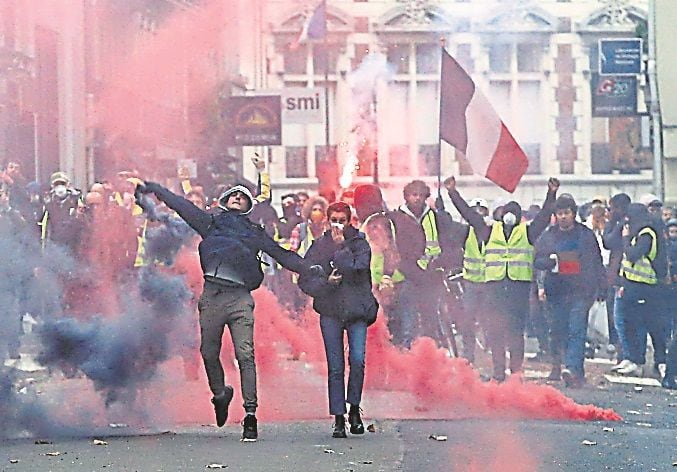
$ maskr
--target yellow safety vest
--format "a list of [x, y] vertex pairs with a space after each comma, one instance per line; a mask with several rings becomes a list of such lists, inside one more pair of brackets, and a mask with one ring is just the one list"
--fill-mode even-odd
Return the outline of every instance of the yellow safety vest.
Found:
[[485, 245], [477, 240], [477, 237], [473, 227], [471, 225], [465, 243], [463, 265], [463, 278], [469, 282], [480, 283], [484, 283], [486, 274], [485, 257]]
[[533, 275], [533, 268], [534, 248], [529, 242], [527, 234], [527, 225], [523, 223], [518, 224], [513, 230], [508, 241], [506, 241], [503, 230], [503, 222], [494, 223], [485, 251], [486, 281], [499, 281], [505, 279], [507, 274], [509, 280], [531, 282]]
[[145, 258], [145, 253], [146, 233], [148, 222], [146, 218], [142, 225], [141, 235], [137, 236], [137, 250], [136, 257], [134, 263], [135, 268], [147, 266], [148, 262]]
[[[657, 253], [657, 235], [651, 228], [646, 227], [639, 231], [638, 236], [645, 234], [649, 234], [652, 239], [651, 249], [648, 255], [642, 257], [632, 264], [624, 254], [621, 266], [620, 275], [631, 281], [650, 285], [654, 285], [658, 283], [657, 275], [651, 264], [652, 261], [655, 260]], [[633, 245], [636, 243], [637, 236], [631, 240]]]
[[441, 255], [442, 251], [439, 242], [439, 237], [436, 222], [436, 217], [434, 211], [428, 210], [422, 219], [421, 224], [425, 234], [426, 240], [426, 245], [424, 255], [416, 262], [420, 267], [425, 270], [431, 262]]
[[301, 223], [299, 228], [300, 234], [300, 239], [299, 246], [297, 252], [301, 257], [305, 257], [305, 255], [310, 247], [314, 241], [314, 236], [309, 226], [309, 223], [305, 222], [306, 223]]
[[[372, 252], [370, 267], [372, 279], [372, 283], [377, 284], [381, 283], [384, 275], [385, 259], [383, 253]], [[391, 276], [391, 280], [395, 283], [401, 282], [405, 280], [405, 276], [397, 268]], [[364, 233], [367, 240], [369, 243], [369, 237], [365, 229], [368, 223], [373, 217], [378, 216], [387, 217], [381, 213], [377, 213], [372, 215], [365, 220], [360, 229]], [[389, 220], [393, 243], [396, 243], [396, 235], [394, 225], [390, 219]]]

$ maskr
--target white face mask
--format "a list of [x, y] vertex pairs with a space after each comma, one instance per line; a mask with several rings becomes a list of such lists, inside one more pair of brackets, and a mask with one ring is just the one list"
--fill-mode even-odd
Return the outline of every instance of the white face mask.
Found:
[[343, 231], [344, 227], [345, 226], [341, 223], [333, 223], [332, 221], [331, 226], [335, 228], [336, 228], [341, 231]]
[[516, 215], [513, 213], [509, 212], [505, 214], [504, 214], [502, 219], [504, 224], [508, 226], [514, 226], [517, 220]]
[[67, 194], [68, 191], [66, 186], [64, 185], [55, 185], [53, 189], [55, 195], [59, 198], [64, 198]]

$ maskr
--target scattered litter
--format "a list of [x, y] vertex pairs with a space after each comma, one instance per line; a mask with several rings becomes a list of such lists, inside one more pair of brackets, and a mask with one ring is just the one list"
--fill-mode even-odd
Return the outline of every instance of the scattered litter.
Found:
[[583, 445], [588, 446], [593, 446], [597, 445], [597, 443], [596, 441], [584, 440], [580, 443]]
[[627, 410], [626, 413], [634, 415], [640, 415], [641, 413], [639, 411], [633, 410]]
[[643, 391], [643, 387], [639, 386], [635, 386], [634, 389], [635, 392], [641, 392]]
[[677, 407], [677, 403], [670, 403], [669, 402], [668, 407]]
[[314, 447], [318, 447], [325, 448], [329, 447], [329, 445], [325, 444], [318, 444], [314, 445]]
[[430, 435], [429, 438], [437, 441], [447, 441], [447, 436], [445, 435]]
[[660, 381], [656, 379], [652, 378], [631, 377], [615, 375], [605, 374], [604, 378], [611, 383], [639, 385], [655, 387], [661, 387]]
[[62, 454], [58, 451], [55, 451], [51, 452], [45, 453], [46, 456], [59, 456]]
[[48, 440], [38, 439], [39, 440], [35, 440], [34, 444], [39, 445], [44, 445], [53, 444], [53, 442]]
[[15, 464], [19, 463], [19, 459], [9, 459], [9, 461], [11, 464]]
[[614, 432], [614, 428], [610, 427], [604, 427], [603, 430], [605, 432]]
[[105, 440], [94, 439], [92, 443], [94, 445], [108, 445], [108, 442], [104, 441]]
[[109, 427], [114, 428], [127, 428], [128, 426], [127, 424], [121, 423], [113, 423], [109, 424]]
[[369, 460], [366, 460], [361, 462], [363, 464], [369, 465], [373, 464], [373, 461]]
[[637, 422], [636, 424], [637, 426], [648, 427], [652, 427], [652, 424], [648, 423], [641, 422]]
[[324, 449], [324, 453], [330, 454], [334, 454], [335, 452], [334, 450], [330, 449]]
[[205, 467], [208, 469], [224, 469], [228, 467], [227, 465], [215, 463], [211, 463], [213, 464], [209, 464]]
[[371, 433], [375, 433], [376, 432], [376, 428], [375, 428], [374, 424], [369, 424], [367, 427], [367, 431]]
[[647, 402], [646, 407], [649, 408], [653, 407], [653, 404], [649, 403], [648, 404]]

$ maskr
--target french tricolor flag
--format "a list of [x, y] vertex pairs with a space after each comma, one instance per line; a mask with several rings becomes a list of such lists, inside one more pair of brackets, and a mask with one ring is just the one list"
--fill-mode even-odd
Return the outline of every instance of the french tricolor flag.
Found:
[[322, 0], [309, 17], [305, 21], [301, 32], [299, 36], [290, 46], [291, 49], [297, 49], [299, 45], [311, 40], [321, 40], [325, 39], [327, 32], [326, 0]]
[[440, 138], [464, 153], [475, 174], [484, 176], [512, 194], [528, 167], [528, 158], [482, 92], [477, 89], [472, 79], [458, 63], [443, 48], [442, 55], [440, 121]]

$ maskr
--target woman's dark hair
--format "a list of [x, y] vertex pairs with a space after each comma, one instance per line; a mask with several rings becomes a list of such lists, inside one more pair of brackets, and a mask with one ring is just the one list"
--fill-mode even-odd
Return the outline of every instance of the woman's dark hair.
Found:
[[350, 221], [352, 214], [351, 206], [344, 202], [336, 202], [329, 205], [326, 212], [328, 219], [332, 213], [344, 213]]

